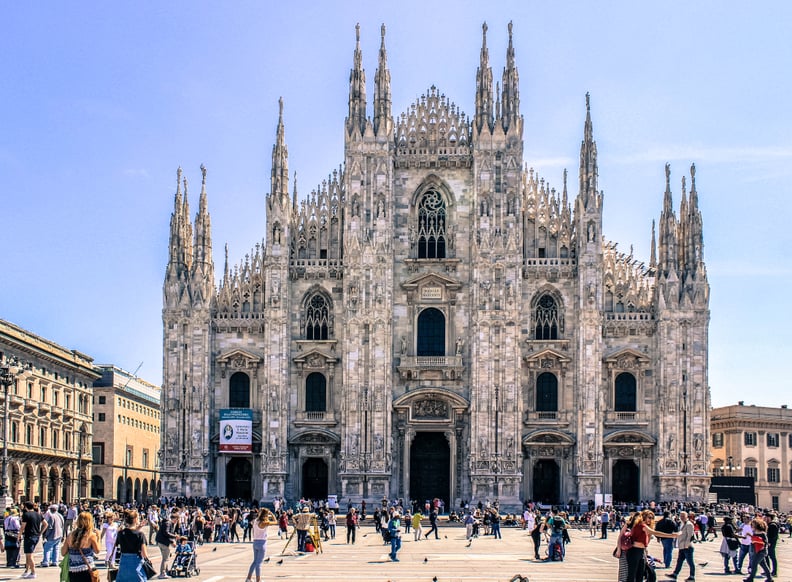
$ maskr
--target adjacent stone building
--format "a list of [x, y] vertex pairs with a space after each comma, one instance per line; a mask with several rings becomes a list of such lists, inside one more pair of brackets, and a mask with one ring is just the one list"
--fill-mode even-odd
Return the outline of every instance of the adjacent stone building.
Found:
[[92, 449], [93, 472], [91, 489], [93, 497], [119, 500], [124, 503], [141, 503], [157, 498], [159, 493], [158, 457], [160, 445], [160, 387], [147, 382], [122, 369], [108, 365], [100, 365], [95, 368], [102, 375], [94, 384], [94, 429]]
[[[682, 181], [679, 211], [674, 210], [668, 165], [657, 234], [651, 225], [651, 256], [646, 265], [604, 236], [604, 196], [598, 185], [598, 157], [587, 95], [577, 183], [569, 186], [565, 171], [556, 188], [525, 163], [519, 80], [510, 24], [502, 81], [494, 88], [484, 25], [479, 65], [467, 101], [474, 104], [471, 117], [433, 85], [402, 113], [394, 115], [383, 25], [372, 99], [368, 99], [359, 28], [350, 76], [343, 164], [305, 198], [290, 189], [283, 102], [276, 131], [263, 241], [233, 267], [227, 257], [218, 283], [215, 279], [205, 168], [196, 217], [191, 221], [186, 180], [178, 174], [164, 287], [163, 493], [258, 498], [340, 495], [342, 499], [440, 498], [447, 502], [499, 498], [501, 502], [587, 500], [612, 492], [615, 501], [647, 499], [703, 499], [708, 487], [709, 423], [708, 354], [709, 295], [694, 166]], [[251, 410], [250, 448], [219, 454], [223, 440], [249, 432], [244, 424], [219, 431], [220, 416], [228, 410]]]
[[711, 446], [712, 474], [717, 477], [745, 476], [754, 479], [755, 505], [785, 512], [792, 511], [792, 412], [785, 406], [778, 408], [746, 405], [741, 401], [736, 405], [714, 408], [711, 412]]
[[6, 321], [0, 320], [0, 362], [7, 385], [2, 386], [3, 415], [2, 434], [8, 455], [7, 480], [9, 502], [19, 503], [28, 500], [40, 502], [68, 502], [87, 497], [91, 476], [92, 409], [91, 400], [91, 385], [100, 375], [94, 371], [91, 357], [76, 350], [70, 350]]

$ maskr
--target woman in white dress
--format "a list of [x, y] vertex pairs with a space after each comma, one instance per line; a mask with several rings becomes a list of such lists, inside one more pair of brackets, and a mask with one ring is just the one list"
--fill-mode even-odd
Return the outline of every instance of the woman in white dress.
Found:
[[109, 568], [115, 561], [115, 549], [118, 531], [120, 526], [118, 516], [112, 512], [105, 513], [105, 520], [101, 528], [100, 541], [104, 540], [106, 551], [105, 565]]

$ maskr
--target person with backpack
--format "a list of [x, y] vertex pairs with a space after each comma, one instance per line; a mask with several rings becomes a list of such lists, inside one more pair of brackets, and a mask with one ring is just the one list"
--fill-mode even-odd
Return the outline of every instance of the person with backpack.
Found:
[[401, 547], [401, 525], [399, 511], [394, 511], [392, 516], [387, 525], [387, 529], [390, 535], [391, 552], [390, 557], [391, 561], [398, 562], [397, 553]]
[[547, 526], [550, 531], [550, 535], [548, 553], [548, 560], [554, 560], [563, 561], [564, 557], [564, 546], [563, 539], [564, 531], [567, 526], [566, 522], [557, 509], [552, 510], [552, 516], [547, 522]]

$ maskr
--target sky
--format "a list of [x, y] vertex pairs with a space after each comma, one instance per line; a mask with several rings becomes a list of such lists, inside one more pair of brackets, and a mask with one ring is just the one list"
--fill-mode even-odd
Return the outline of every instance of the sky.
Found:
[[408, 0], [397, 2], [138, 1], [134, 2], [6, 2], [0, 39], [0, 226], [0, 317], [57, 343], [160, 384], [162, 375], [162, 293], [177, 167], [182, 166], [189, 180], [192, 212], [196, 211], [202, 164], [206, 165], [216, 273], [222, 274], [225, 243], [233, 266], [263, 238], [279, 97], [283, 96], [290, 171], [297, 172], [299, 197], [304, 197], [343, 162], [343, 132], [356, 23], [360, 25], [370, 115], [381, 23], [385, 23], [394, 115], [403, 112], [433, 84], [472, 117], [482, 24], [486, 20], [493, 79], [500, 79], [506, 51], [508, 21], [512, 21], [525, 127], [525, 163], [560, 188], [564, 167], [575, 177], [589, 91], [604, 201], [604, 236], [648, 263], [652, 222], [662, 209], [666, 162], [670, 163], [674, 203], [678, 210], [681, 178], [695, 162], [711, 297], [709, 380], [713, 407], [737, 403], [773, 406], [792, 403], [785, 363], [792, 360], [791, 317], [783, 302], [792, 283], [792, 236], [787, 224], [792, 212], [792, 75], [792, 2], [500, 2]]

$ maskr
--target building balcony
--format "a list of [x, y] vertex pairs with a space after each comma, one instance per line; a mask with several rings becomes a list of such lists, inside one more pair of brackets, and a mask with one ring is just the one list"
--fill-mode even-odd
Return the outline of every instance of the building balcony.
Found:
[[337, 422], [334, 411], [298, 411], [294, 423], [295, 426], [335, 426]]
[[632, 426], [648, 426], [648, 417], [645, 412], [631, 411], [607, 411], [605, 417], [604, 425], [607, 427]]
[[397, 368], [402, 379], [407, 380], [460, 380], [464, 369], [462, 356], [458, 355], [453, 356], [401, 356], [399, 364]]
[[529, 425], [556, 426], [565, 426], [569, 425], [569, 416], [567, 412], [563, 411], [526, 411], [524, 414], [524, 424]]
[[38, 405], [39, 414], [41, 415], [45, 415], [49, 413], [52, 409], [51, 405], [45, 402], [39, 402]]

